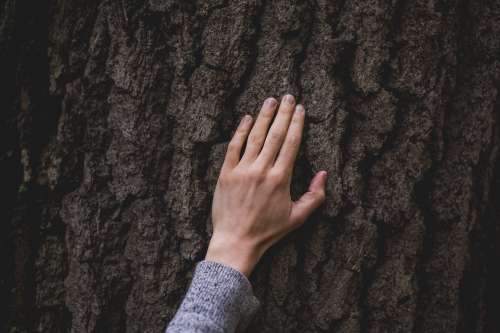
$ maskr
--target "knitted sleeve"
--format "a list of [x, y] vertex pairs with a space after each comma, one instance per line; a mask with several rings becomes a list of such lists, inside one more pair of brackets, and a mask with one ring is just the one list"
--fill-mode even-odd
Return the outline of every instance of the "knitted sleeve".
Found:
[[192, 281], [179, 309], [167, 328], [165, 333], [187, 332], [191, 333], [233, 332], [244, 329], [249, 323], [253, 315], [259, 306], [259, 302], [253, 294], [252, 287], [248, 279], [240, 272], [232, 268], [216, 262], [208, 261], [202, 261], [197, 264]]

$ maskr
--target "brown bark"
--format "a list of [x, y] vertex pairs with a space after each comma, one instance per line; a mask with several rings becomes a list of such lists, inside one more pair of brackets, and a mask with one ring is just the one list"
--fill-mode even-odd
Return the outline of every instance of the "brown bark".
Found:
[[14, 332], [160, 332], [173, 315], [189, 283], [194, 264], [203, 257], [210, 234], [210, 201], [227, 142], [241, 115], [255, 113], [265, 97], [293, 93], [306, 107], [308, 117], [304, 140], [294, 174], [294, 196], [303, 192], [315, 170], [329, 170], [327, 202], [310, 220], [267, 253], [251, 278], [262, 305], [249, 331], [265, 332], [498, 332], [497, 274], [500, 206], [499, 114], [500, 44], [500, 1], [439, 1], [297, 0], [173, 1], [4, 0], [0, 8], [1, 129], [2, 197], [4, 203], [0, 245], [5, 269], [0, 280], [2, 328]]

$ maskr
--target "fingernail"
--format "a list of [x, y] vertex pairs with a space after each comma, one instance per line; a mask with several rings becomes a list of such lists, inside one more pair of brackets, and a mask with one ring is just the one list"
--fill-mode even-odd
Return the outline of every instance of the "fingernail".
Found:
[[303, 105], [299, 104], [298, 106], [297, 104], [296, 111], [297, 112], [300, 114], [304, 114], [305, 113], [305, 109], [304, 109]]
[[249, 115], [245, 115], [242, 120], [243, 123], [247, 123], [251, 121], [252, 119], [253, 118]]
[[295, 100], [293, 96], [290, 94], [286, 94], [288, 95], [285, 95], [283, 99], [286, 103], [291, 104], [293, 104]]
[[277, 103], [277, 102], [274, 98], [270, 97], [266, 99], [265, 104], [271, 107], [274, 107]]

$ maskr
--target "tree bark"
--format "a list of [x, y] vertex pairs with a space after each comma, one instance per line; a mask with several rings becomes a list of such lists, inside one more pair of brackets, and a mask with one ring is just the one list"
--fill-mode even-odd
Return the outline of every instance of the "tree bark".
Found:
[[0, 7], [1, 107], [2, 219], [0, 248], [5, 268], [1, 274], [1, 328], [11, 332], [161, 332], [175, 312], [188, 286], [195, 263], [203, 258], [211, 232], [210, 202], [227, 143], [239, 119], [246, 113], [255, 115], [263, 98], [292, 93], [306, 106], [307, 120], [304, 139], [294, 173], [293, 196], [303, 193], [315, 170], [326, 169], [329, 173], [326, 203], [306, 224], [268, 251], [251, 278], [261, 307], [250, 327], [249, 332], [499, 332], [498, 285], [500, 194], [500, 92], [500, 1], [491, 1], [260, 0], [175, 1], [3, 0]]

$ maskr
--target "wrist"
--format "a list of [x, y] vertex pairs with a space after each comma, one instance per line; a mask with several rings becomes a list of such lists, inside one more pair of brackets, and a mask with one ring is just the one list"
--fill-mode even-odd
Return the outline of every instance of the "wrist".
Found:
[[205, 258], [207, 260], [217, 262], [225, 265], [237, 270], [246, 276], [249, 277], [253, 269], [262, 255], [261, 251], [259, 251], [258, 246], [249, 241], [242, 239], [234, 239], [229, 236], [213, 235], [210, 241]]

